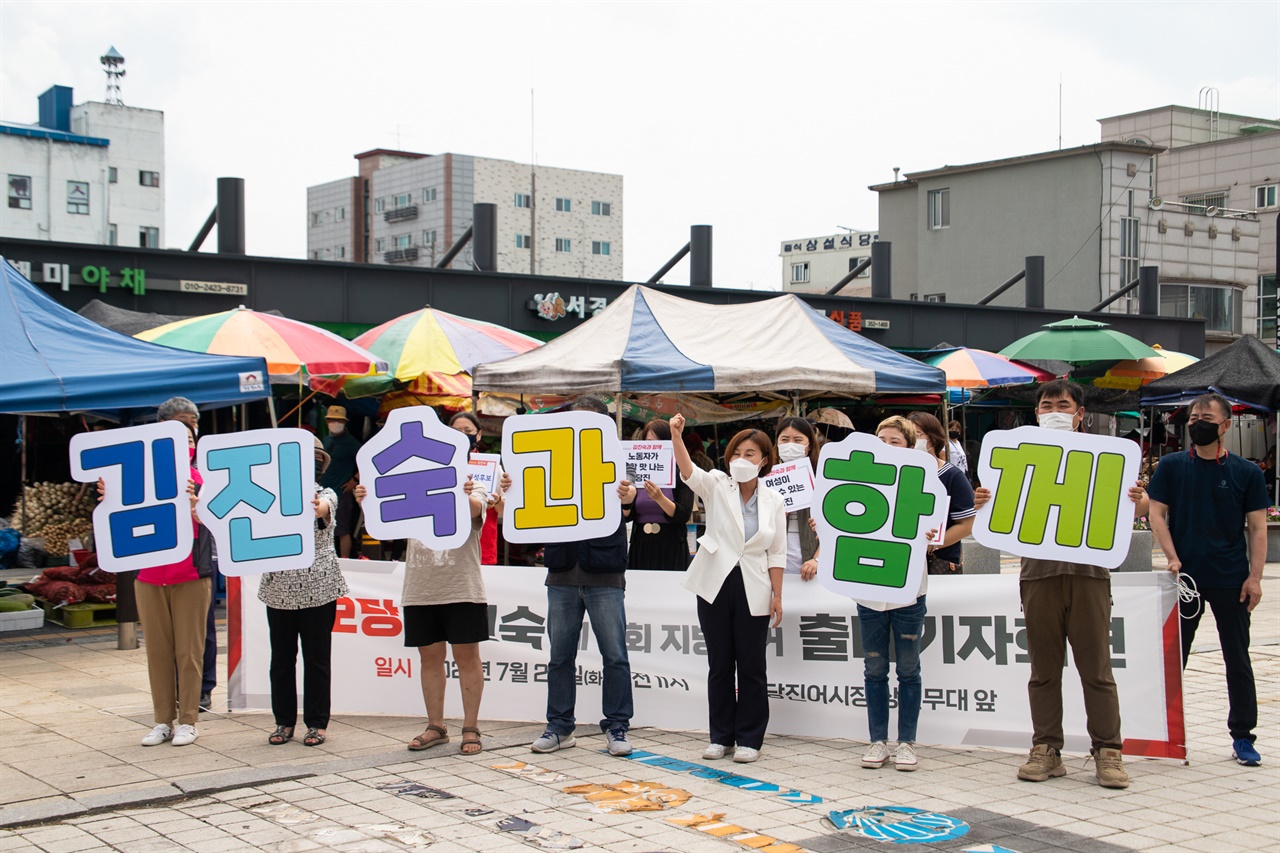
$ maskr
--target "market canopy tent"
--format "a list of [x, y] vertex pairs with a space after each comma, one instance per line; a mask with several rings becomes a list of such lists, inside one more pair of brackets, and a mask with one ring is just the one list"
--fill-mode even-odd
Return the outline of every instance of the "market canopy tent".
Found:
[[831, 392], [852, 395], [879, 393], [943, 393], [946, 375], [940, 370], [890, 350], [840, 326], [792, 295], [738, 305], [708, 305], [637, 285], [630, 288], [594, 318], [544, 346], [503, 361], [479, 365], [473, 373], [473, 386], [480, 390], [514, 393], [539, 391], [570, 394], [594, 392]]
[[201, 405], [234, 405], [263, 398], [269, 395], [265, 381], [266, 363], [260, 358], [211, 356], [196, 354], [135, 340], [110, 330], [59, 305], [0, 258], [0, 412], [14, 414], [90, 411], [118, 415], [124, 410], [154, 408], [171, 396], [183, 396]]
[[1141, 405], [1170, 405], [1187, 402], [1202, 394], [1210, 392], [1220, 393], [1231, 401], [1272, 412], [1280, 410], [1280, 355], [1253, 336], [1243, 336], [1220, 351], [1163, 378], [1155, 380], [1142, 388]]

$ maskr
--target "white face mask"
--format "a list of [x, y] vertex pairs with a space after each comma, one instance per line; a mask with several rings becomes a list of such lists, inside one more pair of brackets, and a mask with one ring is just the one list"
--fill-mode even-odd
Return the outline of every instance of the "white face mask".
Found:
[[1075, 417], [1074, 413], [1057, 412], [1042, 413], [1038, 417], [1040, 426], [1047, 429], [1066, 431], [1074, 431], [1075, 425]]
[[790, 443], [783, 443], [778, 445], [778, 454], [780, 461], [787, 462], [795, 461], [806, 456], [808, 450], [806, 446], [799, 443], [794, 442]]
[[345, 424], [340, 422], [333, 422], [328, 425], [328, 431], [333, 435], [342, 435], [345, 431]]
[[916, 450], [931, 454], [928, 440], [925, 437], [917, 440], [915, 447]]
[[739, 483], [745, 483], [757, 478], [759, 475], [759, 467], [747, 459], [741, 458], [736, 458], [731, 461], [729, 465], [729, 473], [733, 480]]

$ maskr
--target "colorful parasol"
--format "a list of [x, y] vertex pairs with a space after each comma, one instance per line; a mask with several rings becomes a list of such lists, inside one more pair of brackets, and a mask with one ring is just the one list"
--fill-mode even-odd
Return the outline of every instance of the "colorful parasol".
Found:
[[357, 337], [354, 342], [389, 363], [387, 375], [367, 376], [315, 383], [317, 389], [335, 396], [340, 387], [349, 399], [404, 390], [428, 404], [440, 404], [440, 399], [469, 400], [471, 393], [470, 373], [477, 364], [499, 361], [541, 346], [543, 342], [497, 325], [473, 320], [428, 307], [391, 320]]
[[1031, 383], [1051, 375], [1036, 368], [1021, 366], [1010, 361], [1007, 357], [975, 348], [961, 347], [956, 349], [925, 356], [923, 361], [943, 370], [946, 375], [946, 383], [949, 388], [974, 388]]
[[136, 334], [138, 339], [188, 351], [227, 355], [264, 357], [272, 382], [299, 382], [308, 376], [367, 374], [387, 371], [389, 364], [363, 348], [319, 327], [273, 314], [261, 313], [241, 307], [234, 310], [190, 318], [156, 327]]
[[1109, 368], [1104, 375], [1094, 379], [1093, 384], [1097, 387], [1133, 390], [1199, 361], [1196, 357], [1179, 352], [1166, 350], [1157, 344], [1152, 347], [1158, 353], [1153, 357], [1122, 361]]

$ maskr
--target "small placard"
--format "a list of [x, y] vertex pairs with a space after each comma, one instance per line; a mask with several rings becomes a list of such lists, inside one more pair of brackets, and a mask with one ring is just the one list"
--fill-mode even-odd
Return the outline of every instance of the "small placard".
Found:
[[673, 488], [675, 484], [674, 479], [674, 462], [673, 445], [671, 441], [623, 441], [622, 445], [626, 453], [626, 479], [637, 485], [647, 482], [652, 482], [660, 488]]
[[814, 483], [812, 467], [807, 456], [794, 461], [775, 464], [770, 473], [763, 478], [764, 485], [783, 496], [785, 508], [788, 513], [811, 507], [813, 499]]

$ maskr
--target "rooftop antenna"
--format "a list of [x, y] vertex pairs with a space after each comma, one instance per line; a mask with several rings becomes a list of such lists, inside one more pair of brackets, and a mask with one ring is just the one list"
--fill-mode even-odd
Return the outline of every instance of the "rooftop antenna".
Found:
[[120, 79], [124, 77], [126, 72], [123, 67], [126, 59], [112, 46], [105, 55], [100, 57], [100, 62], [104, 68], [106, 76], [106, 104], [124, 105], [121, 95]]

